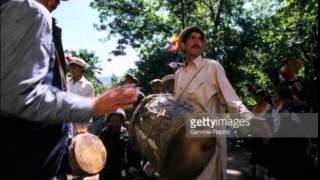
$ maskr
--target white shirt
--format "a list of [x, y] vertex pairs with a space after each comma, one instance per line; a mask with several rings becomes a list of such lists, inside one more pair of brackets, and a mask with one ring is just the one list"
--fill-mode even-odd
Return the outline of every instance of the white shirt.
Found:
[[94, 97], [94, 88], [91, 82], [89, 81], [84, 77], [81, 78], [81, 79], [75, 82], [72, 78], [68, 79], [68, 83], [70, 91], [71, 92], [78, 95], [86, 97]]
[[[215, 113], [224, 113], [227, 108], [230, 113], [240, 113], [240, 116], [244, 119], [251, 119], [253, 115], [244, 105], [234, 90], [226, 76], [224, 69], [217, 61], [209, 59], [205, 59], [200, 56], [194, 60], [190, 67], [183, 66], [179, 69], [177, 71], [175, 75], [175, 96], [179, 97], [182, 92], [181, 100], [192, 104], [199, 110], [208, 114], [209, 116]], [[201, 173], [195, 180], [223, 180], [227, 179], [226, 175], [227, 153], [226, 139], [223, 137], [218, 137], [216, 151], [207, 165]], [[187, 90], [183, 91], [190, 80], [201, 67], [203, 67], [186, 89]]]
[[[77, 95], [85, 97], [94, 97], [94, 88], [91, 82], [87, 80], [83, 75], [82, 78], [76, 82], [71, 78], [68, 79], [68, 84], [70, 92]], [[69, 137], [73, 138], [76, 134], [76, 130], [84, 129], [88, 129], [89, 124], [85, 123], [73, 123], [72, 126], [73, 126], [72, 129], [69, 134]], [[90, 119], [89, 122], [92, 122], [92, 119]]]

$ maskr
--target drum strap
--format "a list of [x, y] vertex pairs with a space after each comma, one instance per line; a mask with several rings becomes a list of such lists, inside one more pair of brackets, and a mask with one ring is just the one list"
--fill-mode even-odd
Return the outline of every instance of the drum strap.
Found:
[[56, 58], [58, 65], [59, 73], [62, 83], [63, 81], [63, 85], [62, 89], [65, 91], [66, 91], [70, 90], [68, 88], [68, 83], [66, 79], [65, 73], [64, 73], [61, 60], [57, 50], [56, 51], [56, 47], [55, 49]]
[[193, 80], [199, 73], [206, 63], [205, 61], [201, 66], [192, 77], [184, 88], [180, 93], [181, 94], [177, 95], [177, 99], [175, 100], [179, 101], [182, 95], [185, 91], [189, 85], [190, 85]]

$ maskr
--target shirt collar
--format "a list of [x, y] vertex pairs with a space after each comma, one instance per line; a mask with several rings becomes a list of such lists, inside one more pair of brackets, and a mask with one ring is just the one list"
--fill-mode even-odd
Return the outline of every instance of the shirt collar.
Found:
[[83, 77], [82, 75], [81, 79], [77, 80], [79, 81], [74, 81], [71, 77], [71, 79], [73, 83], [79, 83], [77, 82], [81, 83], [85, 81], [84, 75]]
[[[195, 65], [196, 69], [199, 69], [202, 65], [204, 62], [204, 61], [201, 55], [200, 55], [194, 60], [193, 61], [193, 65]], [[185, 60], [182, 64], [182, 65], [185, 69], [186, 66], [186, 64]]]

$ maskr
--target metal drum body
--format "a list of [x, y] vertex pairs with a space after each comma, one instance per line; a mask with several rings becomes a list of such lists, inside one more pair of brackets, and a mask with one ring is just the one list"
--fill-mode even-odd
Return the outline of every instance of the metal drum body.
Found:
[[72, 174], [82, 176], [87, 176], [94, 175], [100, 172], [104, 167], [106, 163], [107, 152], [101, 140], [96, 136], [92, 134], [88, 133], [80, 133], [82, 134], [77, 134], [72, 140], [71, 144], [69, 147], [69, 164], [71, 168], [72, 172]]
[[132, 142], [135, 147], [157, 170], [162, 178], [169, 179], [191, 179], [196, 177], [208, 163], [212, 156], [215, 150], [216, 138], [202, 137], [186, 137], [186, 121], [192, 118], [201, 118], [206, 115], [203, 113], [196, 113], [193, 107], [190, 105], [177, 102], [173, 96], [168, 94], [159, 94], [157, 95], [152, 95], [147, 97], [141, 102], [131, 118], [130, 131]]

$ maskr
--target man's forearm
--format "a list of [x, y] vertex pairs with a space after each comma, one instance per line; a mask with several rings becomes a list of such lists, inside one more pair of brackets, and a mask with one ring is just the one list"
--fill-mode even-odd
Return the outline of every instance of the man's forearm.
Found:
[[38, 85], [36, 88], [29, 92], [28, 91], [24, 92], [17, 93], [16, 91], [7, 92], [1, 99], [1, 110], [9, 114], [13, 114], [27, 120], [46, 123], [58, 123], [67, 121], [86, 122], [93, 116], [93, 112], [92, 108], [93, 104], [93, 99], [89, 98], [82, 97], [64, 92], [57, 89], [51, 86], [47, 85]]

